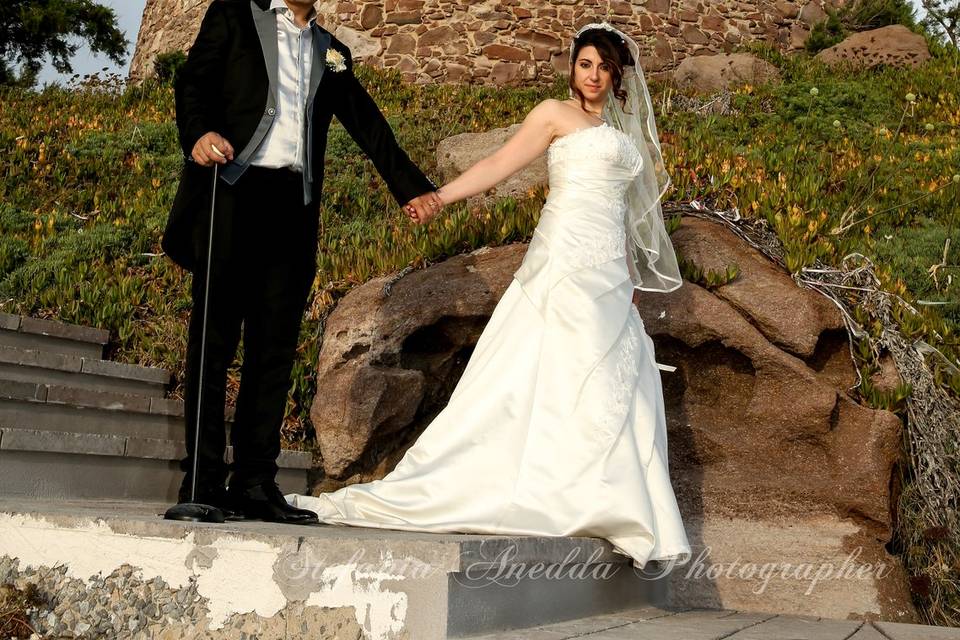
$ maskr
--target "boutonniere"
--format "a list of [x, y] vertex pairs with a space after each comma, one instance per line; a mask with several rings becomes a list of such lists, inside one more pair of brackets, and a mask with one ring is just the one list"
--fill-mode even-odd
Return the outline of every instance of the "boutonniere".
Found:
[[327, 67], [333, 71], [338, 72], [344, 71], [347, 68], [344, 56], [338, 51], [332, 48], [327, 49], [325, 62]]

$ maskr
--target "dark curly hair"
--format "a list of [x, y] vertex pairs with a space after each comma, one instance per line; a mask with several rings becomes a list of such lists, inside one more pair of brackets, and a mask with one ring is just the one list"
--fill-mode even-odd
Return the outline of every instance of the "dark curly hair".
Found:
[[582, 48], [586, 46], [594, 46], [601, 59], [608, 64], [611, 70], [612, 88], [614, 95], [625, 108], [627, 92], [621, 88], [624, 67], [637, 64], [626, 45], [617, 34], [602, 28], [593, 28], [585, 31], [575, 38], [570, 62], [571, 66], [571, 72], [569, 76], [569, 85], [574, 95], [579, 98], [582, 108], [586, 109], [585, 98], [582, 93], [575, 85], [575, 65]]

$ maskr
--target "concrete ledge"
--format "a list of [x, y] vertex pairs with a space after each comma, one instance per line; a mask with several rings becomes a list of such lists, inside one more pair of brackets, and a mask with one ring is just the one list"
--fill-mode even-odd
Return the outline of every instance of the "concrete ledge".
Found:
[[[65, 627], [42, 611], [34, 619], [41, 635], [76, 635], [76, 624], [88, 624], [93, 634], [113, 635], [101, 625], [113, 624], [111, 615], [122, 615], [121, 626], [144, 638], [338, 638], [439, 640], [469, 636], [468, 628], [481, 632], [503, 631], [503, 624], [532, 624], [568, 620], [584, 612], [595, 615], [657, 604], [663, 597], [663, 580], [641, 575], [603, 539], [508, 537], [518, 556], [538, 562], [539, 574], [509, 559], [503, 567], [511, 577], [470, 572], [472, 551], [487, 545], [502, 547], [501, 536], [420, 533], [361, 527], [280, 525], [255, 521], [207, 524], [166, 521], [158, 516], [168, 505], [124, 502], [63, 502], [0, 500], [0, 577], [24, 585], [59, 566], [43, 594], [71, 593], [74, 599], [95, 602]], [[543, 572], [542, 567], [555, 567], [571, 574], [570, 549], [583, 546], [599, 558], [588, 565], [582, 580]], [[157, 604], [158, 612], [133, 605], [142, 587], [141, 582], [150, 584], [148, 603]], [[119, 602], [94, 598], [97, 589], [119, 594]], [[605, 577], [598, 577], [597, 570], [614, 569]]]
[[27, 349], [11, 346], [0, 346], [0, 363], [48, 369], [67, 372], [80, 372], [83, 360], [81, 356]]
[[171, 374], [165, 369], [98, 359], [83, 358], [81, 371], [87, 374], [115, 377], [158, 385], [165, 386], [170, 382]]
[[0, 428], [0, 450], [9, 451], [39, 451], [49, 453], [65, 453], [89, 455], [123, 456], [127, 439], [123, 437], [97, 434], [74, 433]]
[[0, 313], [0, 330], [12, 331], [16, 331], [20, 328], [21, 316], [4, 313]]
[[[185, 412], [184, 404], [182, 400], [166, 398], [151, 398], [150, 409], [151, 414], [171, 416], [184, 418]], [[225, 406], [225, 420], [229, 423], [233, 422], [235, 415], [235, 406]]]
[[4, 399], [13, 400], [46, 402], [47, 394], [47, 385], [29, 382], [4, 380], [0, 380], [0, 400]]
[[150, 401], [149, 413], [157, 415], [176, 416], [183, 417], [184, 411], [183, 402], [178, 400], [163, 398], [151, 398]]
[[[8, 450], [0, 448], [0, 487], [3, 493], [0, 499], [61, 499], [72, 500], [83, 499], [136, 500], [148, 503], [158, 502], [175, 503], [180, 485], [184, 476], [177, 460], [106, 455], [88, 455], [42, 451]], [[307, 470], [281, 467], [276, 478], [284, 493], [304, 493], [307, 489]]]
[[120, 363], [77, 355], [11, 345], [4, 346], [0, 345], [0, 379], [84, 388], [99, 391], [163, 397], [172, 375], [163, 369], [125, 363]]
[[18, 330], [22, 333], [27, 333], [59, 338], [79, 342], [85, 342], [102, 346], [106, 345], [109, 341], [109, 331], [97, 328], [65, 323], [25, 316], [21, 318]]
[[[132, 437], [120, 435], [5, 428], [0, 428], [0, 450], [14, 451], [31, 451], [49, 453], [64, 453], [101, 456], [117, 456], [178, 461], [186, 455], [185, 442], [172, 440]], [[305, 470], [311, 468], [312, 453], [283, 449], [276, 463], [282, 468]], [[229, 464], [233, 462], [233, 446], [226, 445], [225, 461]]]
[[[146, 414], [182, 418], [185, 414], [183, 402], [175, 399], [159, 398], [112, 391], [99, 391], [83, 388], [35, 382], [0, 379], [0, 400], [45, 402], [50, 404], [69, 405], [73, 407]], [[227, 406], [224, 413], [226, 422], [232, 422], [235, 414], [235, 407]]]
[[[21, 399], [0, 396], [0, 425], [10, 428], [78, 433], [88, 433], [183, 441], [185, 434], [183, 416], [130, 411], [114, 408], [101, 408], [43, 401], [34, 398], [32, 393], [38, 393], [36, 389], [25, 388], [20, 390]], [[234, 425], [229, 414], [225, 420], [225, 431], [228, 436]]]
[[134, 438], [132, 437], [127, 439], [125, 453], [127, 457], [158, 459], [167, 460], [175, 460], [184, 458], [186, 452], [184, 443], [166, 439], [144, 438]]
[[106, 344], [109, 340], [109, 332], [104, 330], [29, 317], [13, 316], [9, 314], [0, 314], [0, 345], [28, 349], [92, 358], [101, 358]]
[[[9, 396], [0, 397], [0, 425], [9, 428], [77, 433], [85, 433], [178, 440], [184, 440], [184, 423], [183, 418], [139, 412], [133, 412], [116, 409], [79, 406], [55, 402], [46, 402], [29, 398], [14, 399]], [[26, 395], [30, 391], [25, 389], [21, 395]]]
[[67, 404], [79, 407], [121, 411], [144, 413], [149, 413], [150, 403], [150, 398], [145, 396], [93, 390], [59, 385], [49, 385], [46, 398], [47, 403]]
[[474, 640], [557, 640], [577, 638], [587, 638], [591, 640], [637, 640], [649, 638], [660, 640], [722, 639], [727, 640], [778, 640], [787, 639], [820, 640], [960, 640], [960, 629], [916, 624], [891, 623], [860, 619], [846, 620], [778, 614], [774, 612], [749, 612], [733, 610], [696, 609], [672, 611], [657, 607], [646, 607], [638, 609], [500, 634], [474, 636]]

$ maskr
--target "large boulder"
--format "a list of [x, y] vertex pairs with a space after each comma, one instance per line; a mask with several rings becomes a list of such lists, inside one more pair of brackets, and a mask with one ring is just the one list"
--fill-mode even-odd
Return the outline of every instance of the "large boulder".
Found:
[[[841, 318], [832, 303], [813, 291], [798, 288], [791, 278], [739, 239], [706, 220], [687, 220], [672, 237], [678, 251], [704, 269], [722, 269], [735, 262], [742, 274], [733, 282], [711, 290], [688, 283], [669, 295], [644, 294], [639, 307], [657, 347], [657, 360], [678, 366], [677, 374], [663, 376], [670, 445], [670, 463], [683, 513], [699, 526], [695, 534], [702, 561], [672, 577], [677, 604], [755, 609], [766, 599], [780, 611], [839, 618], [869, 613], [885, 618], [915, 620], [903, 570], [885, 548], [892, 531], [891, 485], [900, 454], [901, 423], [896, 414], [859, 405], [845, 391], [856, 382]], [[773, 579], [759, 596], [760, 570], [779, 571], [788, 563], [831, 575], [831, 585], [804, 580]], [[712, 564], [734, 561], [752, 564], [751, 575], [710, 579], [697, 573]], [[841, 566], [869, 564], [876, 576], [853, 585], [849, 579], [837, 579]]]
[[[673, 572], [673, 597], [678, 604], [796, 613], [840, 618], [870, 614], [885, 620], [915, 620], [902, 567], [884, 548], [892, 533], [890, 485], [900, 453], [900, 422], [896, 414], [861, 406], [846, 391], [856, 380], [841, 317], [832, 304], [815, 291], [799, 288], [787, 274], [719, 224], [687, 217], [672, 237], [678, 252], [707, 270], [738, 264], [741, 275], [732, 282], [711, 290], [689, 282], [671, 294], [640, 293], [637, 305], [656, 347], [657, 361], [678, 368], [662, 375], [669, 437], [670, 471], [694, 553], [694, 564]], [[455, 385], [490, 314], [522, 261], [526, 245], [516, 244], [459, 256], [400, 278], [385, 297], [388, 278], [373, 279], [345, 296], [328, 320], [317, 371], [318, 392], [312, 411], [325, 477], [313, 488], [314, 493], [384, 476], [440, 410]], [[843, 567], [860, 567], [872, 562], [867, 575], [837, 577]], [[809, 577], [768, 576], [786, 564]], [[811, 584], [811, 574], [832, 568], [831, 578]]]
[[887, 65], [901, 67], [917, 67], [931, 58], [927, 44], [923, 37], [902, 25], [891, 25], [876, 29], [852, 34], [839, 43], [817, 54], [816, 58], [829, 65], [849, 64], [855, 67], [868, 68], [880, 65]]
[[383, 289], [389, 278], [372, 279], [343, 298], [327, 321], [317, 372], [318, 388], [311, 412], [326, 475], [342, 478], [347, 473], [370, 472], [372, 467], [383, 476], [382, 456], [406, 447], [442, 408], [453, 389], [485, 324], [525, 254], [526, 245], [518, 244], [498, 249], [485, 249], [455, 257], [424, 270], [414, 271], [397, 282], [386, 296]]
[[[438, 144], [436, 152], [439, 172], [446, 183], [465, 171], [478, 161], [499, 149], [516, 131], [522, 125], [518, 124], [479, 133], [463, 133], [445, 139]], [[529, 165], [512, 176], [501, 182], [486, 194], [481, 194], [470, 199], [470, 204], [475, 205], [490, 202], [498, 198], [510, 196], [518, 198], [528, 197], [539, 185], [546, 185], [548, 172], [546, 154], [543, 154]]]
[[776, 66], [749, 53], [735, 53], [731, 54], [704, 55], [688, 57], [681, 62], [674, 71], [674, 79], [679, 87], [701, 93], [710, 93], [733, 89], [745, 84], [755, 85], [780, 80], [780, 72]]

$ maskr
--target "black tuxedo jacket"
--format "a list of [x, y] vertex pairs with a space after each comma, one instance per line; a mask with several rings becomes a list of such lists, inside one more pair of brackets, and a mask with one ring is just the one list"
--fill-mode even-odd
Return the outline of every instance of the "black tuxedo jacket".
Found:
[[[246, 168], [248, 159], [263, 138], [276, 113], [277, 54], [275, 14], [268, 10], [270, 0], [214, 0], [209, 7], [175, 85], [177, 127], [185, 163], [161, 242], [162, 248], [175, 263], [193, 272], [206, 250], [206, 234], [213, 169], [199, 166], [190, 158], [197, 139], [212, 130], [227, 139], [234, 148], [235, 160], [219, 168], [220, 176], [228, 183], [235, 182]], [[350, 49], [317, 24], [313, 25], [314, 56], [305, 124], [307, 159], [304, 166], [305, 202], [319, 204], [322, 188], [327, 134], [332, 117], [336, 117], [372, 161], [400, 206], [436, 187], [398, 145], [388, 123], [368, 93], [354, 76]], [[338, 72], [326, 64], [325, 57], [330, 48], [342, 55], [347, 68]]]

